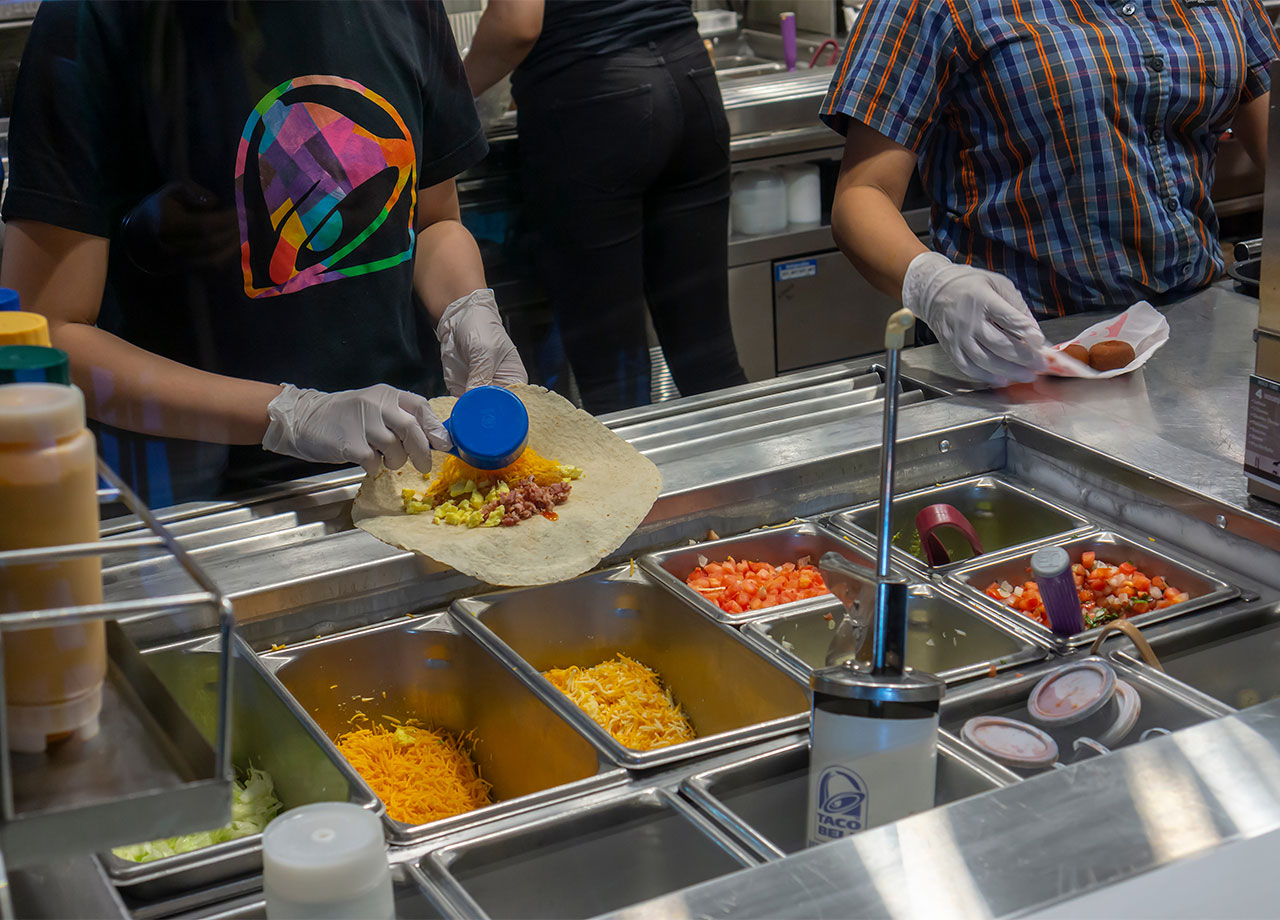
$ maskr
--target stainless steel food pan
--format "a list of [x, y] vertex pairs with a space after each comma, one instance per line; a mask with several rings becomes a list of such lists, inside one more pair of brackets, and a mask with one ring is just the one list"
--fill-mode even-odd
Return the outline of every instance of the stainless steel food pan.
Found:
[[[995, 476], [979, 476], [895, 496], [892, 529], [895, 559], [928, 569], [916, 532], [915, 518], [922, 509], [936, 503], [950, 504], [963, 513], [973, 526], [981, 542], [985, 555], [1000, 552], [1055, 536], [1064, 536], [1088, 529], [1088, 522], [1076, 513], [1027, 489]], [[879, 517], [879, 503], [870, 503], [831, 515], [830, 522], [836, 527], [874, 544]], [[937, 567], [936, 571], [946, 571], [973, 557], [969, 544], [950, 528], [938, 531], [938, 535], [953, 561], [951, 565]]]
[[[1241, 616], [1224, 617], [1202, 627], [1152, 641], [1152, 645], [1168, 675], [1230, 707], [1244, 709], [1280, 696], [1280, 611], [1270, 604]], [[1138, 664], [1126, 644], [1111, 654], [1112, 659], [1131, 665]]]
[[[1050, 654], [1050, 645], [1006, 623], [1001, 617], [964, 600], [941, 586], [915, 585], [908, 589], [907, 665], [934, 674], [952, 684], [1042, 660]], [[825, 666], [826, 654], [837, 622], [843, 614], [839, 603], [829, 598], [822, 607], [772, 614], [744, 624], [743, 634], [789, 666], [806, 682], [811, 671]]]
[[402, 721], [413, 718], [425, 725], [458, 734], [473, 733], [473, 755], [482, 777], [492, 783], [494, 804], [463, 815], [415, 826], [385, 816], [389, 839], [396, 843], [410, 842], [626, 780], [624, 772], [608, 765], [594, 746], [552, 710], [509, 669], [467, 635], [458, 632], [444, 613], [418, 618], [406, 618], [306, 643], [264, 656], [264, 661], [330, 740], [351, 729], [357, 712], [374, 719], [385, 715]]
[[[1076, 563], [1084, 551], [1094, 551], [1099, 558], [1113, 565], [1128, 561], [1149, 576], [1162, 576], [1171, 584], [1190, 595], [1190, 600], [1162, 609], [1134, 616], [1129, 619], [1138, 627], [1186, 615], [1235, 597], [1240, 592], [1207, 570], [1173, 556], [1153, 540], [1140, 541], [1112, 532], [1101, 532], [1073, 538], [1060, 544]], [[1060, 647], [1077, 647], [1090, 643], [1101, 629], [1097, 627], [1066, 637], [1057, 636], [1051, 630], [986, 595], [984, 590], [993, 582], [1007, 581], [1016, 586], [1030, 580], [1029, 565], [1034, 548], [1021, 548], [993, 558], [978, 560], [954, 571], [948, 576], [966, 595], [995, 610], [1044, 640]]]
[[[620, 567], [554, 585], [499, 593], [457, 601], [450, 610], [457, 621], [495, 651], [548, 701], [622, 765], [637, 768], [656, 766], [786, 732], [806, 724], [809, 710], [808, 689], [730, 627], [703, 616], [687, 601], [649, 580], [642, 572]], [[540, 675], [542, 671], [572, 666], [591, 667], [621, 652], [656, 670], [690, 718], [698, 739], [643, 753], [623, 746]]]
[[807, 559], [816, 567], [824, 553], [835, 552], [858, 564], [874, 568], [875, 561], [866, 551], [843, 536], [814, 523], [803, 522], [784, 526], [768, 528], [733, 537], [647, 554], [639, 560], [641, 566], [659, 582], [685, 597], [706, 615], [723, 622], [739, 624], [760, 616], [784, 610], [810, 609], [828, 602], [831, 596], [817, 597], [741, 614], [728, 613], [686, 584], [687, 576], [706, 559], [710, 562], [724, 562], [728, 557], [767, 562], [775, 566]]
[[[321, 801], [349, 801], [381, 813], [379, 802], [289, 696], [281, 692], [244, 642], [235, 636], [232, 696], [232, 759], [241, 774], [251, 765], [269, 772], [284, 809]], [[256, 875], [261, 872], [261, 834], [150, 862], [137, 863], [119, 858], [109, 851], [98, 855], [109, 877], [133, 900], [159, 900], [196, 889], [208, 888], [233, 878]], [[217, 725], [218, 642], [199, 639], [147, 653], [146, 660], [206, 737], [212, 737]]]
[[[680, 791], [761, 857], [773, 860], [806, 849], [808, 794], [809, 743], [806, 739], [734, 764], [696, 773], [681, 784]], [[958, 747], [944, 741], [938, 747], [935, 805], [940, 806], [1009, 784], [1017, 778], [1005, 771], [991, 769], [965, 757]]]
[[428, 876], [437, 879], [461, 915], [501, 918], [580, 918], [598, 915], [755, 865], [754, 856], [696, 812], [693, 807], [665, 789], [651, 786], [587, 805], [556, 810], [525, 825], [435, 850], [424, 861]]
[[[1141, 712], [1134, 727], [1114, 748], [1125, 747], [1139, 742], [1144, 732], [1156, 728], [1175, 731], [1230, 713], [1229, 709], [1151, 669], [1112, 661], [1117, 677], [1136, 688], [1142, 700]], [[1012, 718], [1032, 724], [1026, 704], [1031, 691], [1039, 681], [1054, 670], [1067, 664], [1068, 660], [1056, 659], [1016, 673], [974, 683], [947, 695], [941, 706], [941, 727], [956, 738], [960, 737], [964, 723], [972, 717], [990, 715]], [[1073, 733], [1067, 729], [1056, 729], [1052, 733], [1059, 745], [1061, 763], [1070, 764], [1077, 758], [1072, 749]], [[1042, 771], [1014, 771], [1017, 775], [1028, 776]], [[969, 759], [981, 760], [981, 755]]]
[[[394, 863], [390, 867], [393, 889], [395, 917], [399, 920], [442, 920], [449, 916], [443, 908], [437, 886], [426, 878], [415, 866]], [[264, 894], [260, 890], [243, 896], [199, 909], [180, 913], [172, 920], [267, 920], [266, 906]]]

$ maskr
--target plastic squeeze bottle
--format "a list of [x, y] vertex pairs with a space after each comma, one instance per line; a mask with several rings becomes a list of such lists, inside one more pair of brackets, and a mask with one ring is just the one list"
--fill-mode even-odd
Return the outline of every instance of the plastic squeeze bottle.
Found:
[[[0, 551], [97, 541], [99, 536], [95, 443], [85, 426], [84, 398], [77, 387], [52, 383], [12, 383], [0, 387]], [[85, 738], [96, 736], [106, 667], [105, 629], [102, 620], [84, 623], [3, 632], [3, 649], [8, 745], [13, 751], [39, 753], [50, 740], [76, 733]], [[0, 566], [0, 614], [99, 603], [102, 598], [100, 560], [94, 556], [51, 562]]]

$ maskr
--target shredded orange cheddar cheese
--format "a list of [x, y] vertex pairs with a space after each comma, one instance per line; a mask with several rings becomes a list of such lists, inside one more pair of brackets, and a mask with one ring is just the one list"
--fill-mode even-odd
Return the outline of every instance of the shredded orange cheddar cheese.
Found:
[[464, 813], [491, 804], [491, 785], [481, 777], [468, 751], [475, 743], [470, 734], [457, 738], [448, 733], [412, 725], [399, 725], [393, 730], [375, 725], [350, 731], [337, 738], [337, 747], [383, 802], [390, 818], [410, 824], [422, 824]]
[[425, 493], [424, 502], [433, 506], [450, 498], [449, 488], [456, 483], [470, 481], [477, 483], [495, 484], [500, 480], [512, 485], [532, 476], [536, 484], [543, 486], [561, 482], [565, 477], [563, 467], [555, 461], [542, 457], [531, 448], [527, 448], [513, 464], [498, 470], [482, 470], [471, 466], [454, 456], [447, 457]]
[[695, 739], [696, 734], [689, 719], [662, 685], [657, 672], [621, 653], [614, 658], [589, 668], [572, 667], [548, 670], [542, 674], [625, 747], [643, 751]]

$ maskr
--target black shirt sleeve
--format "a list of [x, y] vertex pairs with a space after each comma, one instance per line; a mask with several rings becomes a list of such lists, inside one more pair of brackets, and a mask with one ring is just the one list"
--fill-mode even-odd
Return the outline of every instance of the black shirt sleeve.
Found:
[[119, 64], [130, 53], [123, 43], [128, 26], [120, 19], [130, 11], [124, 4], [91, 5], [74, 2], [43, 3], [38, 12], [25, 49], [16, 90], [9, 138], [10, 182], [1, 213], [5, 221], [24, 219], [38, 221], [96, 236], [109, 237], [123, 207], [121, 172], [130, 135], [141, 128], [128, 114], [129, 78]]
[[423, 148], [418, 182], [419, 188], [427, 188], [454, 177], [482, 160], [488, 152], [488, 146], [447, 16], [441, 2], [428, 2], [419, 10], [424, 70], [423, 105]]

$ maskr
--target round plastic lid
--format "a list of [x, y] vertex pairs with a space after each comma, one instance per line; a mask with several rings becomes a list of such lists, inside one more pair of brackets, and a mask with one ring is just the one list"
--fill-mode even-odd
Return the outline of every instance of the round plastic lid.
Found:
[[20, 299], [17, 291], [9, 288], [0, 288], [0, 311], [16, 311], [20, 310]]
[[85, 427], [85, 410], [83, 394], [76, 386], [49, 383], [16, 383], [0, 385], [0, 443], [13, 444], [44, 444], [74, 435]]
[[1070, 555], [1062, 548], [1057, 545], [1040, 549], [1031, 556], [1030, 567], [1035, 578], [1052, 578], [1071, 568]]
[[51, 345], [47, 321], [43, 315], [18, 311], [0, 311], [0, 345]]
[[964, 741], [1002, 764], [1022, 769], [1041, 769], [1050, 767], [1058, 760], [1059, 752], [1056, 742], [1047, 734], [1034, 726], [1017, 720], [994, 716], [979, 716], [968, 720], [964, 725], [961, 733]]
[[1097, 740], [1105, 746], [1113, 747], [1123, 740], [1134, 728], [1140, 715], [1142, 703], [1140, 693], [1126, 681], [1117, 679], [1115, 693], [1119, 709], [1117, 717], [1112, 726], [1098, 736]]
[[323, 904], [346, 900], [388, 877], [388, 863], [381, 825], [377, 816], [365, 809], [348, 802], [322, 802], [295, 808], [279, 816], [268, 825], [263, 835], [263, 886], [274, 898], [292, 903]]
[[70, 384], [69, 356], [64, 351], [46, 346], [26, 345], [0, 346], [0, 384], [22, 382], [40, 382], [64, 384]]
[[1116, 686], [1116, 675], [1107, 663], [1097, 658], [1063, 666], [1042, 679], [1031, 692], [1027, 705], [1031, 717], [1040, 724], [1050, 727], [1070, 725], [1087, 719], [1101, 710], [1114, 697]]
[[527, 409], [518, 397], [508, 390], [494, 386], [481, 386], [468, 391], [457, 400], [449, 417], [444, 423], [454, 441], [454, 454], [471, 466], [481, 469], [499, 469], [514, 463], [528, 444], [529, 422]]

